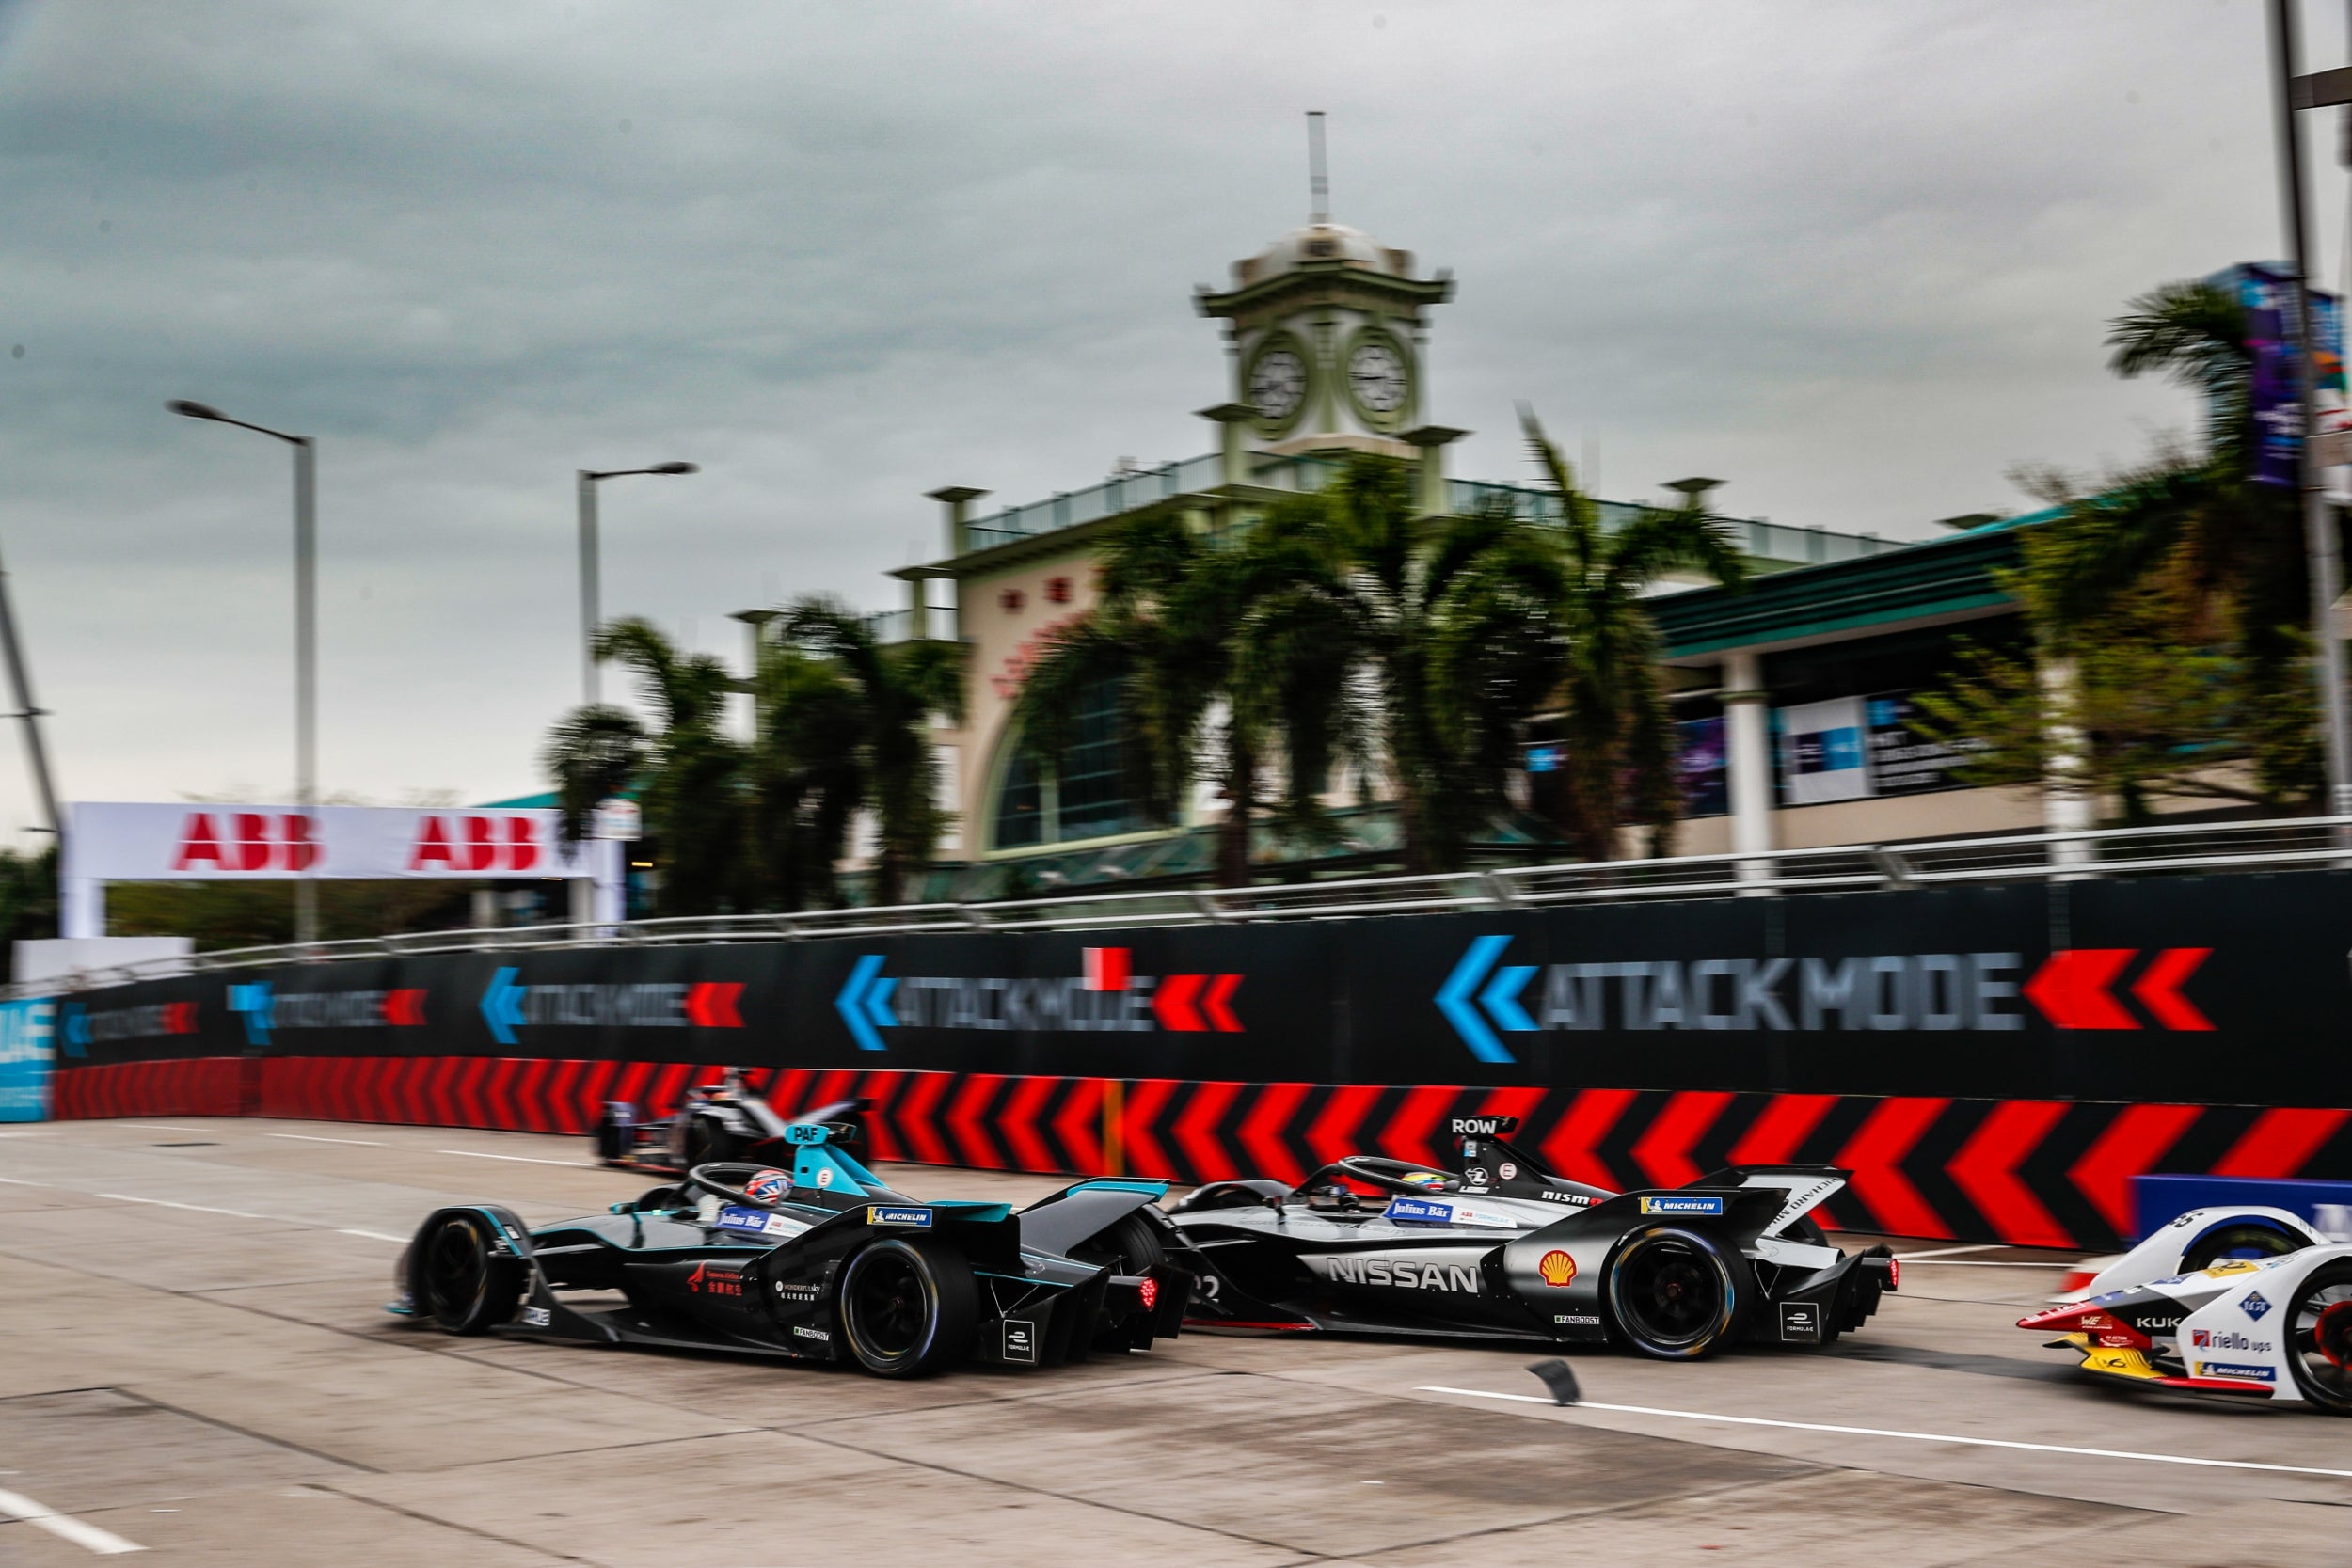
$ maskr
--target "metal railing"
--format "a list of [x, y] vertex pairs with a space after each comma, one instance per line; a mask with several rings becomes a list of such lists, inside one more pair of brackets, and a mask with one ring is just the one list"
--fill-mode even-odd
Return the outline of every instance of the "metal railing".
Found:
[[2352, 816], [2174, 825], [1610, 862], [1533, 865], [1445, 874], [1350, 879], [1261, 886], [1067, 895], [981, 903], [930, 903], [807, 911], [422, 932], [332, 942], [234, 949], [148, 961], [7, 988], [8, 996], [44, 995], [142, 980], [287, 964], [462, 952], [494, 953], [879, 937], [932, 933], [1079, 931], [1123, 927], [1197, 926], [1729, 896], [1802, 895], [1998, 881], [2060, 881], [2140, 876], [2352, 868]]

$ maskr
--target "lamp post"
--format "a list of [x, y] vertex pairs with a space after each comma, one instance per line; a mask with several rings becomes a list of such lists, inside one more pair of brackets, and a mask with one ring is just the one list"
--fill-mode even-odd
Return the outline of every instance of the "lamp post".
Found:
[[[316, 803], [315, 439], [234, 419], [204, 404], [177, 399], [166, 404], [171, 412], [185, 417], [232, 425], [283, 440], [293, 448], [294, 485], [296, 801], [308, 821]], [[306, 866], [296, 887], [296, 942], [315, 943], [319, 933], [317, 888]], [[309, 824], [312, 841], [316, 838], [315, 823]]]
[[751, 609], [731, 613], [730, 617], [746, 625], [748, 637], [746, 673], [739, 689], [749, 694], [751, 708], [747, 736], [755, 744], [760, 739], [760, 719], [758, 680], [768, 626], [783, 617], [786, 612], [775, 609]]
[[580, 470], [578, 474], [578, 502], [583, 657], [583, 705], [594, 705], [599, 702], [599, 662], [595, 651], [596, 635], [600, 622], [596, 484], [606, 479], [644, 474], [661, 475], [689, 475], [700, 471], [694, 463], [670, 462], [635, 469], [600, 471]]

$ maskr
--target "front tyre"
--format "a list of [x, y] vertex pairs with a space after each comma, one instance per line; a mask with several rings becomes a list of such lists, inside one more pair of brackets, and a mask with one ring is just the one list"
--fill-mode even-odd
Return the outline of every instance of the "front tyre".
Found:
[[2314, 1406], [2336, 1415], [2352, 1415], [2352, 1259], [2324, 1263], [2311, 1274], [2290, 1300], [2285, 1316], [2289, 1365], [2300, 1392]]
[[2299, 1250], [2311, 1244], [2306, 1239], [2291, 1234], [2280, 1227], [2258, 1220], [2248, 1220], [2221, 1225], [2198, 1237], [2184, 1253], [2181, 1273], [2196, 1273], [2224, 1261], [2275, 1257]]
[[973, 1348], [978, 1319], [977, 1286], [968, 1262], [957, 1249], [938, 1240], [892, 1238], [873, 1242], [852, 1256], [842, 1272], [836, 1305], [837, 1321], [852, 1356], [867, 1370], [883, 1377], [927, 1376], [966, 1359]]
[[521, 1273], [515, 1259], [492, 1253], [493, 1235], [489, 1222], [477, 1214], [445, 1214], [416, 1240], [412, 1255], [412, 1298], [417, 1308], [446, 1333], [462, 1336], [479, 1336], [513, 1319], [522, 1293]]
[[690, 1116], [684, 1129], [685, 1169], [691, 1170], [702, 1164], [733, 1162], [737, 1156], [736, 1138], [715, 1116]]
[[1746, 1259], [1704, 1232], [1663, 1227], [1636, 1232], [1620, 1248], [1610, 1267], [1604, 1291], [1613, 1326], [1624, 1342], [1644, 1355], [1669, 1360], [1696, 1360], [1712, 1354], [1743, 1329], [1755, 1288]]

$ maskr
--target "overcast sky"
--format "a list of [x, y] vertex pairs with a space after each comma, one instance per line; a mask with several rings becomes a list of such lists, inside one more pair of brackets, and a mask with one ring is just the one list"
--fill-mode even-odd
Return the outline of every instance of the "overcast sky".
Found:
[[[933, 487], [966, 483], [1024, 501], [1214, 444], [1191, 411], [1226, 396], [1218, 338], [1188, 295], [1306, 215], [1302, 111], [1329, 111], [1334, 214], [1459, 279], [1433, 331], [1433, 418], [1478, 432], [1454, 451], [1459, 475], [1525, 478], [1511, 404], [1532, 401], [1572, 455], [1596, 445], [1602, 494], [1637, 499], [1691, 472], [1726, 477], [1725, 510], [1788, 523], [1918, 537], [1934, 517], [2029, 505], [2004, 479], [2021, 460], [2096, 468], [2196, 420], [2181, 394], [2103, 372], [2103, 323], [2133, 292], [2280, 250], [2262, 7], [2249, 0], [1583, 3], [885, 4], [0, 0], [0, 534], [68, 799], [284, 798], [291, 785], [291, 564], [287, 450], [259, 436], [167, 416], [175, 396], [320, 438], [323, 785], [383, 801], [435, 789], [476, 800], [538, 789], [537, 737], [578, 690], [572, 471], [687, 458], [701, 476], [614, 481], [604, 489], [606, 604], [739, 659], [734, 610], [814, 590], [891, 606], [886, 571], [938, 549]], [[2342, 278], [2344, 186], [2330, 126], [2314, 128], [2328, 277]], [[10, 730], [0, 763], [0, 833], [37, 820]], [[2314, 6], [2313, 59], [2342, 60], [2340, 8]]]

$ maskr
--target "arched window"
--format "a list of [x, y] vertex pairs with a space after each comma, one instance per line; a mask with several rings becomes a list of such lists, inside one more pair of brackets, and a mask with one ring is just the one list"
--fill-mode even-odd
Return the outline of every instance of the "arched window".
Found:
[[1118, 679], [1106, 676], [1081, 689], [1071, 741], [1058, 757], [1048, 759], [1017, 736], [1011, 737], [996, 800], [991, 843], [996, 849], [1026, 847], [1111, 836], [1141, 830], [1150, 825], [1139, 806], [1127, 798], [1120, 768], [1120, 693]]

